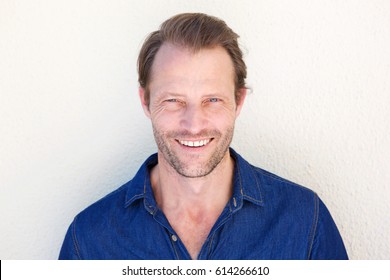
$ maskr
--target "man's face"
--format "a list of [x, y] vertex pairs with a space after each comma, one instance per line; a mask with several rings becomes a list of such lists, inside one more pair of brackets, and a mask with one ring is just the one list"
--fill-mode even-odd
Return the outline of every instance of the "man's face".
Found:
[[234, 71], [232, 62], [226, 51], [220, 47], [205, 49], [195, 53], [169, 44], [163, 44], [158, 52], [153, 63], [151, 81], [149, 86], [150, 96], [149, 106], [145, 103], [144, 90], [140, 88], [140, 95], [144, 110], [152, 122], [154, 135], [159, 151], [159, 163], [163, 160], [171, 166], [178, 173], [183, 176], [192, 178], [205, 176], [212, 172], [223, 160], [229, 160], [229, 148], [233, 135], [235, 120], [239, 113], [245, 96], [245, 90], [242, 90], [242, 98], [236, 105], [235, 96]]

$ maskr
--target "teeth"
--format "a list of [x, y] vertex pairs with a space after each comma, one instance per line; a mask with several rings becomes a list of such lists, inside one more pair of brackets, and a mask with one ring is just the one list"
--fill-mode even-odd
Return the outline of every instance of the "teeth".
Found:
[[180, 143], [185, 146], [194, 147], [200, 147], [205, 145], [209, 143], [210, 141], [210, 139], [206, 139], [208, 140], [192, 141], [187, 141], [179, 140]]

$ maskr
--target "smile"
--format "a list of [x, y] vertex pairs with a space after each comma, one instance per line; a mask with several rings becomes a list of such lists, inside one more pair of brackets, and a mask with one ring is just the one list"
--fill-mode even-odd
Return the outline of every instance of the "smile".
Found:
[[193, 141], [181, 140], [177, 140], [179, 143], [185, 146], [192, 147], [201, 147], [206, 145], [213, 139], [203, 139], [205, 140]]

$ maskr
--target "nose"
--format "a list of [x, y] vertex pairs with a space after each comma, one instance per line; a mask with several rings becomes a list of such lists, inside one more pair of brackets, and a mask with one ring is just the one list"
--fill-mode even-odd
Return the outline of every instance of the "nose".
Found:
[[187, 104], [186, 108], [183, 111], [180, 124], [182, 128], [188, 131], [192, 134], [196, 134], [203, 130], [206, 126], [207, 122], [207, 118], [206, 113], [204, 109], [201, 105], [193, 104]]

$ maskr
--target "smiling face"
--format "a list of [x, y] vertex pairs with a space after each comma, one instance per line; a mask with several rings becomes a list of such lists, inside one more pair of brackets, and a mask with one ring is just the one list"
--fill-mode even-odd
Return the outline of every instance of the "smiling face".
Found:
[[148, 88], [150, 92], [150, 103], [146, 103], [144, 97], [144, 89], [140, 89], [141, 101], [145, 112], [152, 122], [154, 135], [159, 151], [159, 164], [168, 164], [181, 176], [193, 178], [205, 176], [209, 174], [220, 164], [229, 160], [229, 148], [233, 135], [235, 120], [239, 113], [245, 96], [245, 89], [242, 89], [242, 99], [236, 103], [235, 96], [234, 70], [232, 62], [226, 51], [221, 47], [203, 49], [196, 53], [170, 44], [163, 44], [156, 55], [152, 68], [151, 79]]

